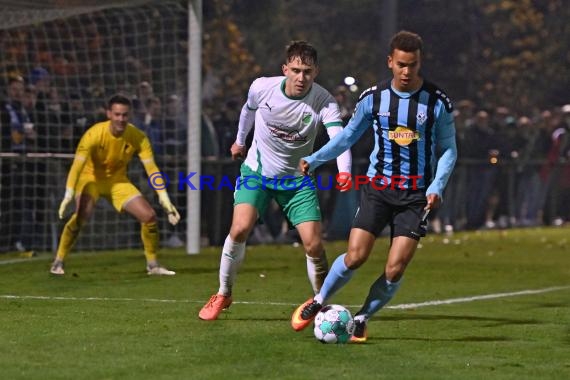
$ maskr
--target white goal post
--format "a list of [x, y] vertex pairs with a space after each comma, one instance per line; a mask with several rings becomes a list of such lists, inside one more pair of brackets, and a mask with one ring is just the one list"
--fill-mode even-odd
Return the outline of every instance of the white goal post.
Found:
[[[125, 93], [133, 98], [133, 124], [149, 133], [158, 165], [170, 178], [169, 195], [185, 219], [179, 226], [173, 227], [168, 224], [141, 165], [135, 159], [129, 170], [129, 176], [157, 210], [161, 235], [161, 246], [185, 247], [188, 254], [199, 253], [201, 232], [199, 191], [190, 191], [178, 186], [179, 173], [200, 172], [202, 0], [129, 0], [125, 1], [91, 0], [33, 0], [9, 1], [1, 0], [0, 5], [0, 86], [2, 92], [0, 162], [1, 167], [0, 252], [23, 248], [41, 251], [55, 251], [63, 223], [57, 219], [57, 207], [63, 195], [66, 177], [77, 141], [88, 126], [104, 118], [104, 102], [112, 93]], [[118, 214], [105, 202], [99, 202], [94, 217], [85, 228], [76, 246], [77, 250], [140, 248], [140, 232], [136, 222], [127, 216]]]

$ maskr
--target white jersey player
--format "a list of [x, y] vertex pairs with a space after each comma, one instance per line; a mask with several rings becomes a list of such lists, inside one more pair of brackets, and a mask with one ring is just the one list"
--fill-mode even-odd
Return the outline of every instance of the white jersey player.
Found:
[[[328, 265], [321, 238], [321, 215], [315, 186], [303, 186], [304, 178], [298, 168], [299, 159], [311, 154], [318, 129], [322, 123], [327, 129], [328, 134], [331, 139], [343, 129], [338, 105], [332, 95], [314, 81], [319, 72], [317, 54], [313, 46], [303, 41], [296, 41], [287, 46], [285, 63], [282, 67], [284, 76], [257, 78], [250, 87], [247, 101], [242, 108], [236, 141], [231, 148], [232, 158], [237, 159], [244, 158], [246, 151], [245, 142], [247, 134], [255, 124], [253, 143], [241, 168], [241, 177], [236, 187], [232, 224], [222, 250], [219, 275], [220, 286], [218, 292], [214, 294], [199, 312], [199, 319], [214, 321], [223, 310], [232, 304], [232, 289], [239, 266], [245, 255], [245, 243], [257, 220], [263, 216], [270, 201], [274, 199], [282, 208], [289, 222], [298, 231], [306, 253], [308, 276], [314, 293], [318, 292], [328, 271]], [[340, 172], [350, 173], [351, 163], [351, 151], [346, 151], [336, 160]]]
[[[304, 156], [312, 154], [315, 140], [318, 130], [319, 124], [323, 124], [331, 138], [343, 129], [338, 105], [332, 95], [320, 85], [313, 83], [307, 94], [302, 97], [293, 97], [286, 95], [286, 76], [257, 78], [252, 84], [250, 88], [247, 101], [242, 110], [239, 128], [236, 143], [241, 146], [245, 146], [245, 140], [254, 123], [255, 127], [252, 145], [248, 152], [245, 164], [255, 172], [267, 177], [290, 175], [301, 176], [298, 166], [299, 160]], [[350, 172], [350, 152], [346, 151], [337, 162], [340, 172]]]

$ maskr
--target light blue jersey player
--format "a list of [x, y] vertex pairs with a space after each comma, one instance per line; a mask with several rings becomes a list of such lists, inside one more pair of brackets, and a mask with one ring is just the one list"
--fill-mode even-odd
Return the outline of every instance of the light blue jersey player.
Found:
[[292, 315], [291, 323], [296, 332], [307, 327], [329, 298], [349, 281], [355, 270], [367, 260], [381, 231], [389, 224], [391, 231], [391, 244], [386, 264], [380, 276], [372, 285], [362, 307], [355, 315], [355, 328], [352, 341], [363, 342], [367, 340], [367, 320], [391, 300], [400, 285], [405, 269], [412, 259], [420, 239], [426, 233], [425, 222], [428, 212], [440, 204], [443, 191], [452, 172], [457, 156], [454, 124], [451, 101], [439, 88], [424, 79], [419, 73], [421, 65], [422, 39], [416, 34], [402, 30], [392, 38], [387, 63], [393, 74], [392, 78], [364, 92], [360, 98], [353, 116], [344, 130], [317, 152], [301, 160], [300, 166], [304, 174], [321, 164], [333, 158], [356, 142], [367, 128], [374, 128], [375, 144], [370, 156], [370, 163], [367, 173], [370, 181], [362, 188], [360, 204], [353, 221], [348, 244], [348, 251], [336, 259], [319, 293], [298, 307]]

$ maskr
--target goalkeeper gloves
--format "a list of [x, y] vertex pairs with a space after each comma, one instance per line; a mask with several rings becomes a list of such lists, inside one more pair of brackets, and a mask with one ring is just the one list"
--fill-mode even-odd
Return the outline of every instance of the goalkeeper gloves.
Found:
[[158, 193], [159, 201], [160, 204], [168, 214], [168, 219], [170, 224], [175, 225], [180, 221], [180, 216], [178, 212], [174, 206], [171, 202], [169, 197], [167, 193], [164, 191], [165, 192]]
[[73, 200], [74, 194], [74, 189], [66, 188], [65, 194], [63, 199], [59, 207], [58, 214], [60, 219], [63, 219], [64, 217], [65, 212], [69, 204]]

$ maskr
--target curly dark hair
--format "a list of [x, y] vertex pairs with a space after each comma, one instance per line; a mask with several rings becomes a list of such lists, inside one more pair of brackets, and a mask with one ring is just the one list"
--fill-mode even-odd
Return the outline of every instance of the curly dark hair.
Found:
[[397, 49], [406, 52], [414, 52], [418, 50], [422, 52], [423, 47], [423, 43], [422, 39], [418, 34], [408, 31], [402, 30], [394, 35], [391, 40], [390, 45], [390, 55]]

